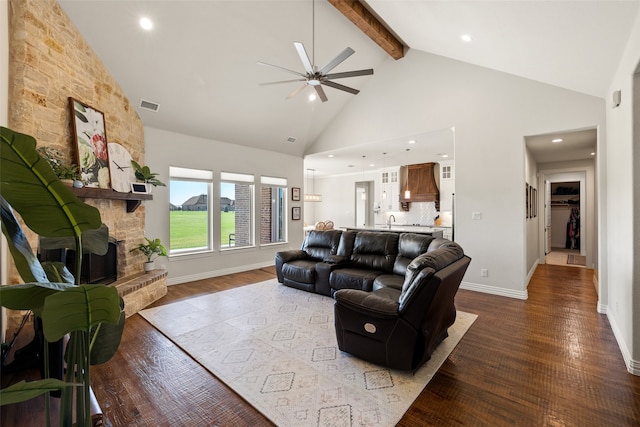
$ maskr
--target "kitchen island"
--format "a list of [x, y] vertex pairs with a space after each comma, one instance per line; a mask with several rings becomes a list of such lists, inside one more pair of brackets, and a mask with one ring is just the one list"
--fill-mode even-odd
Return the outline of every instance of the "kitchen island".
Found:
[[443, 238], [444, 227], [436, 227], [417, 225], [402, 225], [400, 224], [396, 225], [392, 224], [390, 227], [386, 225], [377, 225], [370, 227], [342, 227], [346, 230], [365, 231], [375, 231], [403, 233], [408, 233], [425, 234], [430, 235], [436, 238]]

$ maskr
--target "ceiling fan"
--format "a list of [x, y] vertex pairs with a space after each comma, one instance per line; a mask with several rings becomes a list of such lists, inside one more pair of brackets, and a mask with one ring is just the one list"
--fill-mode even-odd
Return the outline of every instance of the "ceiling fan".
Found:
[[[285, 98], [290, 99], [299, 93], [307, 86], [312, 86], [322, 101], [326, 102], [328, 99], [322, 87], [322, 85], [341, 90], [355, 95], [359, 93], [359, 90], [331, 81], [336, 79], [369, 75], [373, 75], [373, 69], [369, 69], [327, 74], [354, 53], [356, 52], [349, 47], [345, 49], [331, 61], [322, 67], [318, 69], [315, 64], [315, 54], [311, 62], [302, 42], [294, 42], [295, 48], [305, 69], [304, 73], [295, 71], [278, 66], [258, 61], [258, 64], [276, 68], [298, 76], [299, 78], [291, 80], [263, 83], [260, 85], [268, 85], [295, 82], [300, 81], [305, 82]], [[312, 0], [312, 50], [315, 43], [315, 0]]]
[[313, 86], [322, 102], [326, 102], [328, 99], [321, 85], [323, 85], [344, 91], [354, 94], [358, 94], [359, 90], [331, 81], [335, 79], [368, 75], [373, 75], [373, 69], [367, 69], [335, 73], [328, 73], [354, 53], [356, 52], [349, 47], [344, 50], [331, 61], [319, 69], [310, 61], [303, 44], [299, 42], [294, 42], [294, 45], [305, 69], [305, 73], [299, 72], [278, 66], [258, 61], [257, 64], [273, 67], [301, 77], [296, 79], [265, 83], [261, 85], [266, 85], [286, 83], [300, 81], [305, 82], [285, 98], [290, 99], [299, 93], [307, 86]]

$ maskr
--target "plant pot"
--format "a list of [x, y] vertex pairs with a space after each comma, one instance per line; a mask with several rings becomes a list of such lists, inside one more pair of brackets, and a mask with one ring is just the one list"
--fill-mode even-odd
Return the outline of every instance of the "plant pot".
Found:
[[81, 180], [74, 180], [73, 183], [73, 187], [76, 188], [81, 188], [85, 185], [84, 184]]
[[145, 262], [144, 265], [144, 271], [147, 272], [154, 270], [154, 262], [152, 261], [150, 262]]

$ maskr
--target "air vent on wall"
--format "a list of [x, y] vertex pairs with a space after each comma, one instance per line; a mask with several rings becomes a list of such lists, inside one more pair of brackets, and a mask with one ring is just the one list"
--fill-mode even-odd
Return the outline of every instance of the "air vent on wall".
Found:
[[294, 137], [288, 137], [286, 140], [287, 143], [294, 143], [296, 140], [296, 138]]
[[140, 104], [140, 108], [151, 111], [156, 112], [157, 112], [159, 108], [159, 104], [152, 102], [144, 100], [141, 100]]

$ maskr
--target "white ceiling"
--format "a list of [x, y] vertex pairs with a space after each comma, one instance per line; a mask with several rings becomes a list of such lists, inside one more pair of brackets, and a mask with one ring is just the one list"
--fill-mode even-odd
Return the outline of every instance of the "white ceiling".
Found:
[[[354, 96], [331, 88], [326, 89], [329, 102], [308, 102], [309, 87], [290, 101], [284, 98], [299, 85], [295, 83], [263, 86], [259, 83], [292, 79], [292, 74], [255, 64], [261, 61], [294, 70], [303, 70], [293, 45], [294, 40], [303, 42], [318, 66], [323, 66], [349, 45], [356, 53], [332, 71], [337, 72], [379, 67], [384, 61], [394, 61], [387, 54], [325, 0], [315, 0], [315, 35], [312, 29], [312, 0], [150, 0], [146, 1], [102, 0], [59, 0], [60, 4], [134, 104], [138, 106], [142, 99], [161, 104], [157, 114], [136, 108], [145, 125], [175, 132], [302, 156], [318, 135]], [[608, 99], [606, 91], [638, 13], [640, 1], [475, 1], [367, 0], [370, 6], [410, 48], [453, 58]], [[341, 83], [364, 91], [371, 76], [342, 79]], [[150, 17], [156, 25], [151, 32], [144, 32], [137, 24], [142, 15]], [[362, 147], [352, 153], [351, 163], [361, 164]], [[470, 34], [474, 41], [466, 43], [459, 39], [462, 33]], [[293, 144], [285, 141], [290, 137], [297, 138]]]

